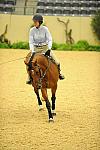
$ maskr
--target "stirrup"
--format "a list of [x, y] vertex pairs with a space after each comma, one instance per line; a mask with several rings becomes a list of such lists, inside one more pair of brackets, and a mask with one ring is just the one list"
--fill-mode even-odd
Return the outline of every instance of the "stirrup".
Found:
[[61, 80], [65, 79], [64, 75], [60, 74], [59, 75], [59, 79]]

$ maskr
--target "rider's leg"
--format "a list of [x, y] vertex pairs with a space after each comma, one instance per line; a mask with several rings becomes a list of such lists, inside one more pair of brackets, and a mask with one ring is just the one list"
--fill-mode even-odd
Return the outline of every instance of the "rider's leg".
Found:
[[29, 66], [28, 65], [32, 54], [30, 53], [32, 52], [29, 52], [26, 57], [24, 61], [24, 62], [26, 65], [26, 70], [28, 75], [27, 79], [26, 84], [31, 84], [31, 79], [29, 73]]
[[32, 55], [31, 51], [26, 57], [25, 61], [24, 61], [26, 65], [26, 68], [28, 76], [26, 83], [27, 84], [31, 84], [32, 79], [30, 75], [30, 70], [32, 66], [31, 67], [31, 62], [34, 56], [34, 52]]
[[63, 80], [65, 77], [59, 72], [61, 71], [60, 66], [60, 62], [59, 61], [54, 54], [52, 50], [50, 51], [50, 55], [57, 65], [58, 66], [59, 78], [61, 80]]
[[31, 84], [31, 79], [29, 71], [29, 66], [26, 66], [27, 74], [28, 74], [26, 84]]

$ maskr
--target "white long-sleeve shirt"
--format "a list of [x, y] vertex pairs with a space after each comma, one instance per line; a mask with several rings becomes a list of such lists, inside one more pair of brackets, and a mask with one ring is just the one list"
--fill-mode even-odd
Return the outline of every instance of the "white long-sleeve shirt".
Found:
[[40, 46], [44, 45], [48, 45], [48, 49], [51, 49], [52, 45], [52, 38], [50, 33], [47, 27], [45, 26], [40, 26], [39, 28], [33, 27], [30, 29], [29, 36], [29, 43], [30, 49], [33, 53], [34, 51], [34, 46], [37, 45], [42, 45]]

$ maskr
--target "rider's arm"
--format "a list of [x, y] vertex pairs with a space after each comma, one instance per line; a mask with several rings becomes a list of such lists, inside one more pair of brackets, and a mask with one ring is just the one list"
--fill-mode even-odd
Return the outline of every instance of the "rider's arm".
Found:
[[48, 45], [48, 46], [49, 51], [52, 47], [52, 37], [47, 27], [46, 28], [46, 37]]
[[31, 27], [29, 34], [29, 44], [30, 50], [33, 54], [35, 52], [34, 49], [34, 42], [33, 35], [33, 31]]

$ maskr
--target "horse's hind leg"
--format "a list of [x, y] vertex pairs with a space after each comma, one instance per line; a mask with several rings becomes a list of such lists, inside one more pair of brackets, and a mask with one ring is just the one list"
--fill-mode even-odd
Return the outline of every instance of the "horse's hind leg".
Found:
[[41, 89], [42, 95], [42, 96], [44, 99], [46, 103], [46, 107], [48, 111], [49, 120], [50, 121], [48, 122], [53, 121], [53, 116], [51, 110], [51, 106], [49, 100], [48, 101], [47, 89]]

